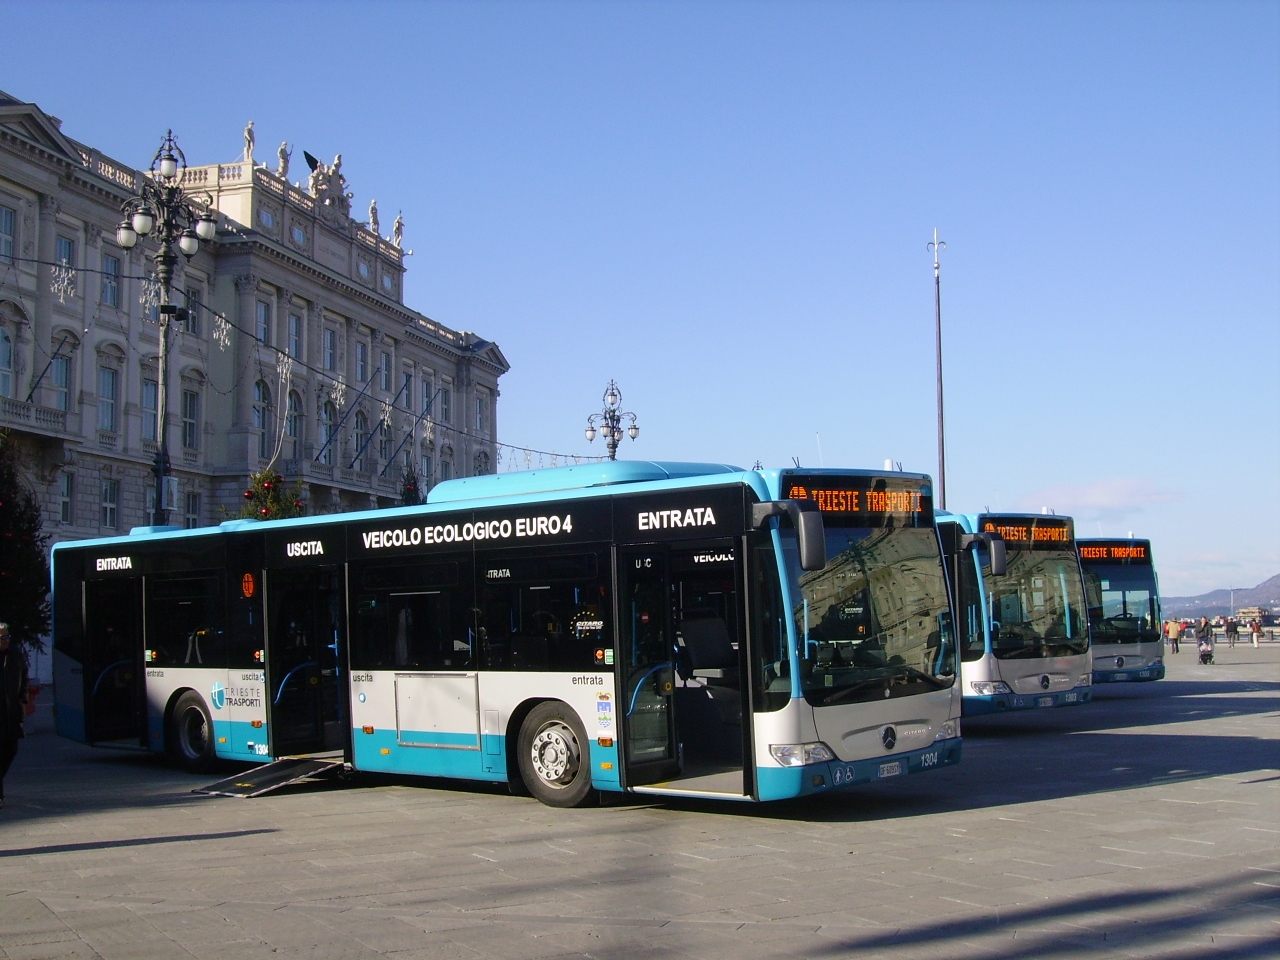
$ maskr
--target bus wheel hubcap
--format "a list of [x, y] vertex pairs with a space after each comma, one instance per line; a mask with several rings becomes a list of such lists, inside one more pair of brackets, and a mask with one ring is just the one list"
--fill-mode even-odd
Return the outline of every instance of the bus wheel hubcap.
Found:
[[561, 723], [553, 722], [540, 729], [532, 744], [532, 762], [537, 773], [544, 782], [559, 786], [570, 784], [576, 775], [579, 766], [576, 741], [571, 730]]
[[197, 757], [203, 755], [206, 744], [207, 733], [203, 715], [197, 710], [188, 710], [183, 727], [184, 734], [183, 738], [185, 751], [192, 757]]

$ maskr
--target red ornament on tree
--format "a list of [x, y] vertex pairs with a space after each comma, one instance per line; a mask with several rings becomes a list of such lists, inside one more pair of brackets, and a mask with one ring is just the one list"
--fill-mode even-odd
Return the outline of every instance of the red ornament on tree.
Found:
[[254, 495], [252, 490], [246, 490], [244, 493], [244, 497], [247, 499], [252, 499]]

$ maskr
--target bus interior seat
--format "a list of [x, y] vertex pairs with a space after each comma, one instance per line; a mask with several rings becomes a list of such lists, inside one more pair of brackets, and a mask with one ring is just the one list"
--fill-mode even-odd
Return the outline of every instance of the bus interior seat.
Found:
[[716, 681], [726, 685], [736, 685], [738, 678], [738, 655], [731, 642], [727, 626], [719, 616], [682, 619], [676, 630], [683, 643], [683, 651], [689, 676], [707, 680], [709, 685]]

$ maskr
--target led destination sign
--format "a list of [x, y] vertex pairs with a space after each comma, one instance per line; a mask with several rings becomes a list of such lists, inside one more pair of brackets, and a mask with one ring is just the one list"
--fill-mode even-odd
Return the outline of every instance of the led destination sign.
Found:
[[807, 500], [816, 504], [820, 512], [829, 516], [827, 523], [861, 526], [927, 526], [933, 523], [932, 499], [930, 489], [917, 479], [863, 476], [788, 475], [784, 478], [782, 490], [784, 499]]
[[1151, 564], [1149, 541], [1142, 540], [1088, 540], [1078, 542], [1078, 550], [1081, 560], [1086, 563], [1106, 563]]
[[1040, 550], [1071, 548], [1074, 542], [1071, 518], [1053, 517], [1019, 517], [981, 516], [979, 520], [979, 531], [987, 533], [998, 533], [1006, 542], [1008, 548]]

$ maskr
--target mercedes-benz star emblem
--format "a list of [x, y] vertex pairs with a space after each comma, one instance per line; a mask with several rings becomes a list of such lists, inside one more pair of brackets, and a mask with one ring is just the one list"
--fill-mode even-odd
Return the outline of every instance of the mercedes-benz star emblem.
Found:
[[886, 750], [891, 750], [896, 744], [896, 732], [893, 726], [887, 726], [882, 733], [882, 742]]
[[1116, 667], [1121, 669], [1124, 665], [1124, 657], [1116, 657]]
[[1051, 681], [1049, 675], [1043, 675], [1040, 679], [1040, 684], [1043, 689], [1048, 690], [1051, 685]]

